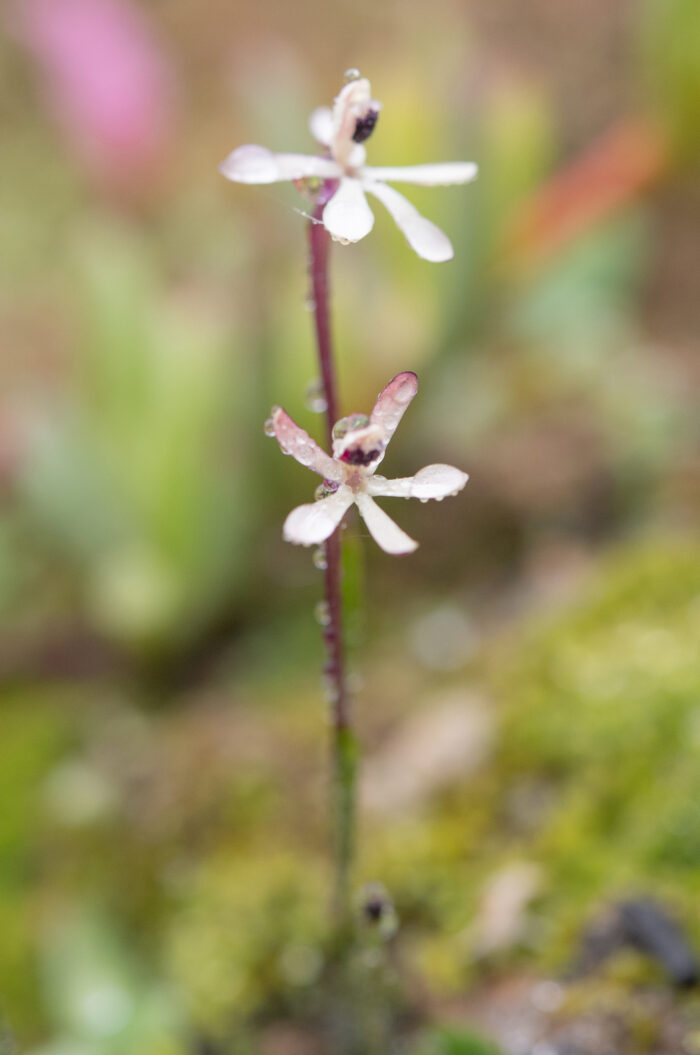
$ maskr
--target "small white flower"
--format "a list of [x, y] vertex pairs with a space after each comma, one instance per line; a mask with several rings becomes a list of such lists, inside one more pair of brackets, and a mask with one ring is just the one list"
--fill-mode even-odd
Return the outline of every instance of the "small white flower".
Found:
[[477, 166], [471, 162], [453, 162], [402, 167], [372, 167], [365, 165], [366, 151], [362, 144], [373, 131], [382, 105], [371, 98], [370, 83], [366, 78], [358, 78], [345, 85], [335, 100], [333, 109], [322, 107], [315, 110], [309, 119], [312, 135], [328, 150], [324, 157], [271, 152], [265, 146], [249, 145], [238, 147], [220, 166], [221, 173], [232, 181], [257, 184], [312, 178], [338, 182], [323, 211], [323, 224], [334, 239], [344, 244], [357, 242], [368, 234], [373, 227], [374, 217], [366, 198], [365, 191], [379, 199], [390, 213], [412, 247], [421, 257], [434, 262], [449, 260], [453, 255], [452, 245], [443, 231], [418, 213], [414, 206], [386, 182], [406, 182], [424, 186], [434, 186], [466, 183], [477, 177]]
[[324, 451], [279, 407], [274, 408], [266, 431], [276, 437], [283, 451], [322, 476], [324, 481], [317, 490], [317, 502], [296, 507], [286, 518], [283, 529], [284, 540], [307, 546], [319, 544], [332, 534], [351, 505], [355, 503], [376, 543], [389, 554], [411, 553], [418, 546], [375, 502], [373, 497], [382, 496], [440, 500], [461, 490], [468, 480], [467, 474], [451, 466], [439, 464], [427, 466], [411, 477], [389, 480], [375, 474], [397, 425], [417, 391], [417, 376], [411, 372], [403, 372], [394, 377], [380, 393], [370, 416], [354, 414], [337, 422], [333, 431], [333, 458]]

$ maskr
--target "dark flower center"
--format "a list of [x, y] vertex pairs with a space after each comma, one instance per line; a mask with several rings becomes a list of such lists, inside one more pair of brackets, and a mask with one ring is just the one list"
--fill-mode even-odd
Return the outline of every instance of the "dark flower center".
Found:
[[342, 454], [341, 459], [343, 462], [353, 466], [367, 466], [377, 459], [381, 453], [381, 449], [374, 449], [367, 451], [363, 450], [359, 447], [349, 448]]
[[359, 144], [367, 140], [374, 130], [379, 116], [379, 109], [369, 109], [364, 116], [357, 119], [354, 132], [352, 137], [353, 141]]

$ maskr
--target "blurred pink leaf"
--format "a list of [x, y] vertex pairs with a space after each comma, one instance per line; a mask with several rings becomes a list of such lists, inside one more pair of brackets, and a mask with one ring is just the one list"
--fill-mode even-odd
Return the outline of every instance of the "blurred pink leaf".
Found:
[[122, 185], [132, 183], [159, 164], [169, 144], [173, 124], [174, 74], [144, 15], [126, 0], [24, 0], [14, 8], [16, 37], [33, 53], [43, 72], [48, 102], [80, 157], [101, 180]]

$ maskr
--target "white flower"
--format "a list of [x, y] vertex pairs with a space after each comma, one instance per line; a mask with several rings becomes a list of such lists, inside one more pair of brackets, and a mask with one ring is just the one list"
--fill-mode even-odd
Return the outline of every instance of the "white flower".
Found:
[[283, 451], [322, 476], [325, 482], [317, 488], [317, 501], [297, 507], [286, 518], [283, 529], [284, 540], [307, 546], [319, 544], [332, 534], [351, 505], [355, 503], [376, 543], [389, 554], [411, 553], [418, 546], [375, 502], [373, 497], [382, 496], [440, 500], [461, 490], [468, 480], [467, 474], [451, 466], [439, 464], [427, 466], [411, 477], [389, 480], [375, 474], [397, 425], [417, 391], [417, 376], [411, 372], [403, 372], [394, 377], [380, 393], [370, 416], [354, 414], [337, 422], [333, 431], [333, 458], [324, 451], [279, 407], [274, 408], [265, 430], [276, 437]]
[[324, 157], [271, 152], [263, 146], [249, 145], [239, 147], [219, 166], [224, 177], [237, 182], [259, 184], [311, 178], [338, 182], [323, 211], [323, 224], [334, 239], [344, 244], [357, 242], [368, 234], [373, 227], [374, 217], [366, 198], [365, 191], [379, 199], [390, 213], [412, 247], [422, 258], [436, 262], [452, 259], [453, 249], [449, 239], [439, 228], [418, 213], [414, 206], [386, 182], [406, 182], [424, 186], [464, 184], [477, 176], [477, 166], [471, 162], [453, 162], [402, 167], [372, 167], [365, 165], [366, 150], [362, 144], [373, 131], [382, 105], [371, 98], [370, 83], [366, 78], [358, 78], [345, 85], [335, 100], [333, 109], [322, 107], [315, 110], [309, 119], [312, 135], [328, 150]]

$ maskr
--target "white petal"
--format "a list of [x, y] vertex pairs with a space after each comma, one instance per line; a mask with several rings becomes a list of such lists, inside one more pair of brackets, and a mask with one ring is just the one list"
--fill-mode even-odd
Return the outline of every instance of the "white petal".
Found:
[[408, 406], [417, 393], [418, 383], [417, 377], [414, 372], [406, 371], [395, 376], [384, 388], [379, 395], [370, 416], [371, 423], [380, 427], [383, 431], [385, 447], [391, 438]]
[[300, 179], [305, 177], [336, 178], [340, 175], [340, 170], [336, 163], [328, 159], [312, 156], [293, 154], [275, 154], [263, 146], [247, 145], [237, 148], [218, 168], [225, 177], [236, 182], [255, 184], [267, 184], [279, 181]]
[[361, 514], [370, 532], [377, 543], [384, 551], [396, 555], [411, 553], [417, 548], [418, 544], [405, 533], [374, 501], [369, 495], [360, 493], [355, 499]]
[[274, 426], [274, 434], [280, 446], [284, 452], [291, 455], [301, 464], [318, 473], [326, 479], [336, 481], [343, 479], [343, 467], [319, 447], [309, 435], [295, 423], [291, 417], [280, 407], [275, 407], [272, 412], [271, 419]]
[[323, 216], [324, 225], [334, 239], [344, 244], [354, 243], [366, 236], [373, 229], [374, 217], [368, 204], [360, 181], [352, 178], [342, 179], [337, 190], [324, 209]]
[[454, 255], [452, 246], [447, 236], [435, 225], [420, 214], [411, 203], [398, 192], [384, 183], [363, 182], [365, 189], [379, 199], [389, 211], [411, 246], [421, 257], [432, 262], [441, 262], [451, 259]]
[[349, 170], [357, 170], [363, 168], [366, 158], [366, 148], [361, 144], [354, 144], [348, 156], [346, 165]]
[[334, 100], [333, 111], [332, 115], [337, 129], [341, 126], [344, 116], [349, 109], [352, 113], [365, 107], [371, 98], [371, 89], [369, 79], [360, 77], [352, 80], [345, 84]]
[[355, 132], [357, 119], [365, 113], [371, 100], [370, 82], [365, 78], [360, 78], [350, 82], [343, 87], [334, 102], [332, 117], [333, 124], [332, 143], [332, 153], [339, 163], [345, 165], [354, 146], [353, 137]]
[[333, 136], [333, 116], [330, 107], [321, 106], [315, 109], [311, 114], [309, 120], [309, 128], [314, 138], [321, 144], [329, 147]]
[[308, 546], [321, 543], [331, 535], [354, 500], [352, 489], [344, 485], [335, 493], [319, 501], [297, 507], [287, 516], [283, 528], [283, 536], [285, 540], [294, 544]]
[[371, 181], [406, 182], [424, 186], [439, 186], [463, 184], [474, 180], [478, 173], [478, 166], [471, 162], [450, 162], [444, 163], [397, 167], [366, 167], [363, 171], [363, 176]]
[[367, 489], [370, 494], [378, 496], [412, 497], [424, 500], [429, 499], [440, 499], [457, 493], [462, 490], [468, 479], [468, 475], [455, 467], [441, 464], [426, 466], [412, 477], [389, 480], [382, 477], [371, 477], [367, 482]]

